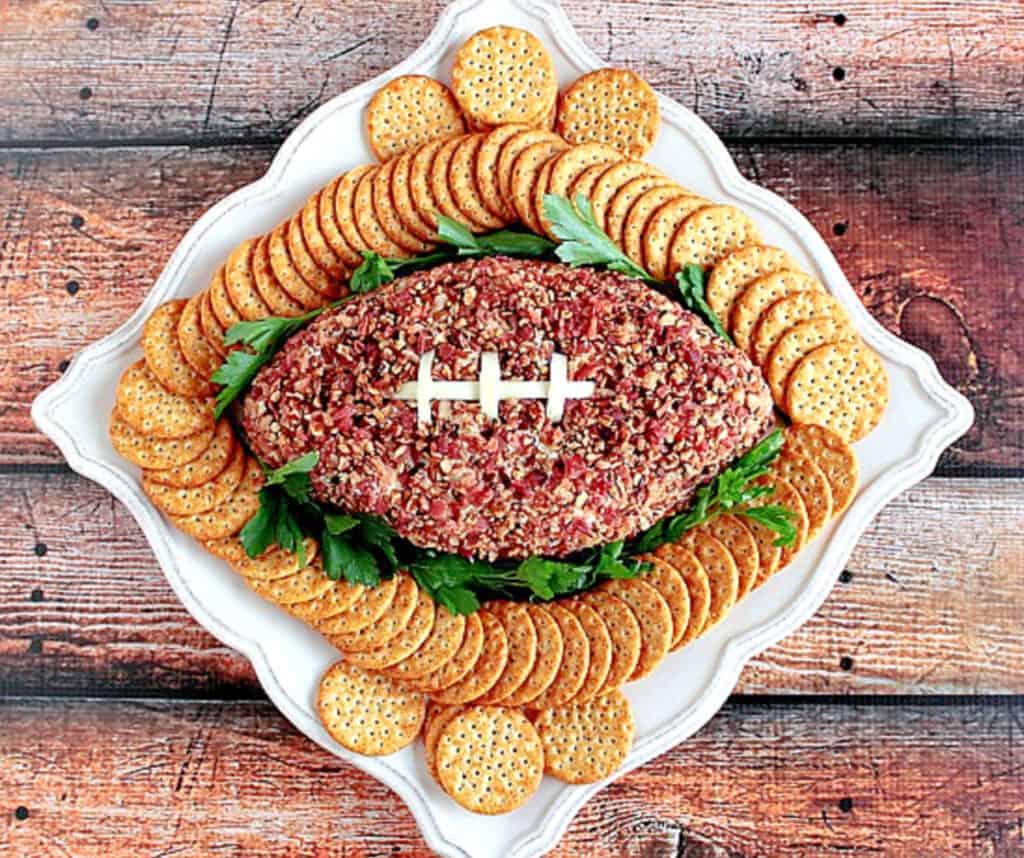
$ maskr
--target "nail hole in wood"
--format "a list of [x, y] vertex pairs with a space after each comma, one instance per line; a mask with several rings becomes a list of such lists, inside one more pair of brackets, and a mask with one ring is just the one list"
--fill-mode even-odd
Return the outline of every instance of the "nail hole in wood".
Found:
[[852, 810], [853, 804], [852, 799], [848, 797], [842, 797], [838, 803], [839, 809], [844, 813], [848, 813]]
[[833, 233], [837, 236], [843, 236], [847, 231], [849, 225], [845, 222], [840, 222], [833, 225]]
[[43, 601], [43, 594], [42, 590], [37, 588], [32, 590], [30, 596], [30, 600], [37, 603]]
[[833, 16], [834, 23], [838, 26], [844, 26], [847, 20], [845, 14], [840, 13]]
[[40, 654], [42, 651], [42, 640], [39, 638], [33, 638], [30, 642], [28, 649], [29, 654]]
[[92, 96], [92, 91], [90, 87], [86, 86], [81, 88], [79, 92], [80, 99], [84, 101], [89, 100]]
[[833, 78], [838, 82], [840, 82], [844, 80], [846, 76], [845, 70], [841, 67], [834, 67], [832, 74]]
[[65, 288], [69, 295], [75, 295], [79, 291], [80, 287], [79, 281], [72, 280], [67, 283]]
[[79, 215], [72, 215], [70, 222], [72, 228], [79, 229], [84, 225], [84, 219]]
[[86, 26], [88, 30], [93, 31], [98, 30], [100, 23], [98, 19], [94, 17], [90, 17], [86, 22]]
[[853, 659], [847, 656], [845, 656], [840, 659], [839, 665], [841, 670], [846, 671], [850, 671], [853, 666]]
[[48, 547], [45, 543], [39, 542], [34, 547], [34, 552], [37, 556], [41, 557], [46, 555], [48, 551]]
[[852, 581], [853, 577], [853, 573], [848, 570], [843, 570], [839, 576], [839, 581], [844, 584]]
[[66, 371], [69, 366], [69, 361], [65, 359], [66, 360], [61, 360], [58, 364], [58, 370], [62, 373]]
[[16, 820], [23, 821], [29, 818], [29, 813], [28, 809], [23, 806], [20, 806], [15, 809], [14, 813]]

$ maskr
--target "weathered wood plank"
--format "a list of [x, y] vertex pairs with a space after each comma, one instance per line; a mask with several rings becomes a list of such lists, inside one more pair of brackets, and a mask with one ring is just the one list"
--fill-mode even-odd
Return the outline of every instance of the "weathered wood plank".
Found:
[[[744, 172], [797, 204], [825, 236], [869, 307], [888, 327], [934, 354], [944, 375], [974, 401], [979, 417], [976, 427], [942, 459], [941, 473], [1024, 467], [1024, 368], [1019, 359], [1024, 347], [1024, 201], [1017, 191], [1024, 176], [1024, 147], [795, 146], [758, 144], [732, 148]], [[8, 152], [0, 154], [0, 211], [4, 212], [4, 229], [0, 239], [0, 290], [5, 310], [0, 325], [6, 355], [0, 367], [0, 462], [59, 462], [59, 454], [31, 427], [27, 408], [39, 389], [59, 377], [60, 363], [89, 342], [117, 327], [136, 307], [185, 231], [206, 207], [263, 172], [272, 154], [268, 148], [193, 149], [157, 148]], [[54, 319], [61, 319], [61, 337], [53, 337]]]
[[[583, 809], [553, 854], [693, 856], [884, 854], [907, 856], [968, 855], [1012, 856], [1024, 848], [1020, 826], [1024, 795], [1020, 758], [1021, 703], [988, 705], [901, 706], [858, 709], [854, 718], [845, 706], [729, 705], [694, 737], [603, 791]], [[144, 703], [50, 700], [1, 703], [0, 787], [5, 798], [4, 840], [16, 855], [258, 855], [270, 858], [299, 855], [429, 855], [410, 814], [390, 790], [304, 739], [266, 703]]]
[[[1016, 0], [967, 4], [953, 0], [920, 0], [895, 4], [882, 0], [849, 0], [833, 8], [789, 0], [745, 4], [743, 14], [715, 0], [623, 2], [612, 16], [599, 0], [565, 0], [566, 11], [582, 37], [607, 63], [636, 68], [662, 91], [694, 109], [723, 135], [986, 137], [1020, 136], [1024, 129], [1021, 68], [1024, 58], [1024, 23]], [[438, 0], [315, 3], [190, 0], [158, 6], [136, 0], [105, 7], [32, 0], [0, 10], [0, 141], [167, 140], [280, 138], [323, 101], [393, 66], [412, 52], [426, 36], [444, 4]]]
[[[847, 573], [819, 612], [807, 625], [751, 663], [744, 672], [737, 692], [752, 694], [847, 694], [1024, 693], [1024, 639], [1024, 581], [1018, 571], [1024, 567], [1024, 480], [931, 479], [892, 503], [873, 524], [852, 557]], [[43, 694], [159, 696], [176, 695], [225, 698], [261, 696], [252, 671], [243, 658], [218, 644], [187, 615], [167, 585], [138, 529], [120, 505], [94, 485], [71, 475], [13, 475], [0, 483], [0, 507], [6, 511], [0, 529], [0, 695]]]

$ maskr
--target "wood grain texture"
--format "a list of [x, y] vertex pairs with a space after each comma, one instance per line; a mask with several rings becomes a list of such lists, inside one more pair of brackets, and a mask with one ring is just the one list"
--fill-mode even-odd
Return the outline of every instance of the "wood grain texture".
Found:
[[[1024, 661], [1024, 581], [1014, 570], [1024, 569], [1024, 480], [932, 479], [892, 502], [869, 529], [849, 562], [848, 573], [812, 621], [749, 664], [736, 691], [749, 694], [845, 694], [1024, 693], [1020, 664]], [[218, 643], [191, 619], [167, 585], [140, 532], [125, 511], [101, 489], [77, 476], [59, 474], [12, 475], [0, 483], [0, 507], [6, 511], [0, 530], [0, 696], [31, 695], [257, 697], [261, 694], [246, 660]], [[951, 540], [950, 534], [976, 534]]]
[[[743, 172], [793, 202], [820, 229], [867, 305], [886, 326], [933, 354], [945, 376], [971, 398], [979, 414], [976, 426], [943, 457], [939, 472], [987, 473], [1024, 468], [1024, 200], [1018, 190], [1024, 177], [1024, 148], [1009, 146], [802, 146], [758, 143], [733, 145], [733, 152]], [[0, 211], [5, 212], [5, 228], [0, 238], [0, 293], [5, 304], [0, 333], [6, 346], [0, 373], [0, 462], [57, 463], [61, 456], [31, 427], [27, 408], [38, 391], [58, 377], [61, 363], [79, 348], [114, 329], [132, 313], [154, 281], [177, 243], [200, 213], [230, 191], [260, 176], [273, 152], [264, 146], [200, 149], [148, 148], [0, 152]], [[53, 319], [62, 319], [62, 337], [53, 337]]]
[[[566, 11], [582, 38], [606, 63], [639, 70], [661, 91], [691, 107], [723, 135], [970, 137], [1019, 137], [1024, 131], [1021, 67], [1024, 63], [1024, 23], [1017, 0], [965, 3], [955, 0], [917, 0], [895, 4], [881, 0], [850, 0], [831, 8], [793, 1], [744, 3], [742, 13], [716, 0], [620, 2], [613, 13], [599, 0], [565, 0]], [[325, 100], [384, 71], [410, 54], [426, 36], [444, 4], [438, 0], [313, 3], [195, 0], [157, 5], [133, 0], [109, 6], [30, 0], [0, 9], [0, 117], [0, 142], [250, 140], [254, 137], [279, 139]]]
[[[1008, 702], [994, 705], [898, 706], [857, 709], [855, 717], [843, 706], [809, 705], [784, 710], [760, 704], [729, 705], [697, 735], [603, 791], [582, 810], [552, 855], [635, 856], [821, 856], [842, 854], [904, 856], [1013, 856], [1024, 847], [1020, 825], [1024, 802], [1019, 743], [1024, 704]], [[394, 793], [299, 735], [269, 704], [76, 701], [16, 701], [1, 705], [0, 787], [7, 803], [3, 837], [15, 855], [97, 858], [113, 855], [373, 856], [385, 854], [429, 856], [411, 816]]]

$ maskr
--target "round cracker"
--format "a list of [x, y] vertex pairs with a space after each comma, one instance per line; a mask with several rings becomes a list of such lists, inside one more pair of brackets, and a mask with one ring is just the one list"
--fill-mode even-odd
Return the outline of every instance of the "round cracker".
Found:
[[310, 196], [298, 216], [302, 237], [309, 252], [317, 265], [332, 283], [340, 285], [348, 279], [348, 267], [343, 259], [335, 251], [320, 223], [319, 213], [321, 196], [326, 189], [321, 189]]
[[168, 439], [150, 436], [139, 432], [120, 417], [115, 406], [110, 415], [109, 434], [114, 449], [124, 458], [142, 468], [179, 468], [199, 457], [211, 443], [214, 435], [214, 428], [211, 426], [192, 435]]
[[592, 198], [595, 187], [600, 178], [611, 166], [606, 163], [598, 163], [587, 168], [573, 180], [566, 193], [567, 198], [574, 201], [581, 195], [589, 201], [593, 210]]
[[776, 533], [762, 524], [749, 518], [744, 518], [744, 522], [754, 538], [758, 552], [758, 571], [753, 587], [755, 589], [763, 585], [780, 567], [782, 555], [782, 548], [774, 543], [777, 538]]
[[649, 84], [635, 73], [626, 69], [604, 68], [581, 75], [561, 96], [557, 120], [557, 130], [566, 140], [579, 144], [597, 142], [613, 147], [623, 155], [636, 158], [641, 157], [652, 147], [660, 127], [660, 118], [657, 97]]
[[435, 762], [439, 782], [446, 792], [461, 806], [475, 813], [494, 815], [509, 812], [524, 804], [538, 788], [543, 774], [544, 756], [541, 741], [535, 728], [520, 711], [499, 707], [479, 707], [473, 706], [458, 714], [445, 725], [437, 741]]
[[535, 628], [537, 637], [536, 657], [530, 671], [520, 685], [504, 699], [503, 704], [510, 706], [520, 706], [529, 703], [540, 696], [554, 681], [562, 661], [564, 646], [562, 635], [557, 621], [546, 607], [538, 605], [527, 605], [527, 611]]
[[512, 185], [515, 164], [521, 154], [530, 146], [545, 142], [563, 142], [560, 137], [552, 132], [541, 129], [525, 129], [510, 136], [501, 147], [497, 164], [497, 183], [503, 201], [515, 211]]
[[373, 587], [367, 587], [360, 596], [347, 610], [314, 618], [311, 622], [319, 633], [329, 638], [333, 635], [342, 635], [356, 632], [374, 624], [389, 609], [396, 595], [400, 578], [395, 576], [383, 580]]
[[714, 517], [701, 527], [725, 546], [732, 556], [738, 570], [738, 584], [737, 599], [741, 598], [753, 588], [760, 566], [760, 562], [756, 540], [744, 521], [735, 515], [723, 514]]
[[646, 162], [634, 159], [624, 159], [606, 167], [594, 184], [589, 195], [596, 222], [603, 228], [605, 224], [606, 211], [613, 198], [626, 184], [637, 178], [663, 176], [659, 170]]
[[466, 41], [457, 52], [452, 70], [453, 93], [466, 116], [475, 125], [493, 126], [508, 123], [534, 124], [544, 119], [558, 95], [558, 83], [552, 58], [539, 40], [526, 30], [505, 26], [496, 26], [477, 32]]
[[415, 580], [409, 575], [400, 572], [395, 576], [398, 580], [397, 590], [387, 609], [372, 623], [354, 631], [332, 635], [330, 639], [332, 644], [346, 654], [370, 651], [383, 646], [397, 636], [410, 621], [418, 605], [420, 593]]
[[622, 246], [627, 255], [639, 265], [643, 265], [643, 246], [648, 224], [658, 209], [673, 200], [692, 196], [679, 186], [661, 184], [653, 187], [636, 198], [623, 223], [621, 232]]
[[379, 670], [389, 667], [409, 657], [420, 648], [429, 636], [434, 623], [435, 605], [431, 597], [424, 591], [420, 590], [414, 611], [407, 622], [396, 635], [381, 646], [368, 651], [346, 653], [346, 660], [363, 668]]
[[[571, 198], [569, 192], [570, 186], [585, 170], [596, 165], [610, 165], [622, 160], [622, 155], [617, 150], [602, 143], [586, 143], [571, 146], [554, 159], [542, 193], [546, 193]], [[543, 231], [552, 239], [556, 238], [551, 230], [551, 224], [543, 215], [543, 208], [539, 206], [538, 211], [540, 215], [539, 222]]]
[[862, 342], [844, 342], [821, 346], [806, 356], [792, 371], [786, 386], [785, 409], [795, 422], [819, 424], [830, 429], [845, 441], [852, 443], [864, 438], [878, 425], [888, 402], [889, 392], [888, 376], [884, 366], [876, 354]]
[[708, 533], [698, 528], [691, 531], [684, 537], [683, 544], [692, 550], [707, 574], [711, 592], [708, 621], [705, 631], [720, 623], [735, 604], [738, 597], [739, 585], [739, 574], [736, 564], [727, 548], [717, 539]]
[[579, 692], [587, 676], [590, 657], [588, 637], [580, 621], [575, 614], [559, 603], [551, 603], [544, 606], [558, 624], [563, 644], [562, 658], [554, 679], [541, 694], [529, 701], [529, 707], [542, 710], [565, 705]]
[[780, 505], [791, 511], [794, 515], [792, 521], [796, 531], [796, 537], [794, 543], [790, 546], [781, 546], [778, 569], [782, 569], [790, 563], [806, 543], [809, 523], [807, 512], [800, 494], [788, 480], [774, 473], [770, 473], [759, 478], [754, 483], [758, 485], [771, 485], [775, 491], [765, 499], [763, 503]]
[[706, 293], [708, 304], [720, 319], [728, 321], [735, 301], [750, 282], [776, 271], [789, 270], [800, 271], [800, 266], [787, 252], [778, 248], [759, 244], [751, 244], [727, 254], [715, 264], [707, 280]]
[[771, 472], [787, 480], [800, 494], [808, 519], [808, 529], [806, 541], [810, 542], [819, 534], [832, 516], [832, 500], [831, 489], [823, 471], [812, 459], [796, 449], [787, 447], [772, 465]]
[[[293, 605], [289, 609], [290, 613], [316, 629], [318, 623], [348, 611], [363, 598], [367, 588], [360, 584], [340, 579], [332, 582], [332, 587], [314, 599]], [[307, 554], [311, 556], [307, 548]]]
[[200, 295], [199, 308], [199, 315], [200, 327], [207, 342], [220, 358], [226, 357], [228, 350], [224, 343], [225, 331], [213, 312], [210, 291], [207, 287]]
[[164, 303], [153, 312], [145, 323], [141, 339], [141, 347], [148, 367], [161, 384], [173, 393], [186, 397], [203, 397], [212, 395], [215, 389], [204, 376], [197, 372], [186, 359], [180, 345], [178, 334], [178, 326], [187, 302], [184, 298]]
[[783, 335], [799, 323], [816, 319], [831, 318], [848, 322], [845, 310], [835, 298], [825, 293], [814, 291], [798, 291], [777, 301], [762, 313], [755, 325], [750, 338], [749, 355], [756, 365], [764, 367], [770, 352]]
[[246, 583], [256, 593], [265, 599], [287, 609], [291, 606], [307, 602], [318, 598], [330, 590], [335, 583], [325, 574], [322, 566], [317, 560], [306, 565], [293, 574], [285, 577], [268, 580], [256, 578], [247, 578]]
[[318, 715], [328, 733], [340, 744], [349, 750], [370, 756], [391, 754], [409, 745], [419, 734], [425, 716], [426, 704], [422, 695], [402, 689], [381, 674], [363, 671], [340, 660], [330, 668], [321, 679], [317, 699]]
[[241, 483], [233, 494], [222, 504], [206, 512], [189, 516], [170, 516], [172, 523], [180, 530], [192, 536], [200, 542], [207, 542], [226, 538], [239, 533], [244, 526], [260, 509], [259, 492], [263, 485], [264, 477], [260, 464], [253, 458], [248, 458], [245, 474]]
[[581, 594], [578, 598], [596, 611], [608, 629], [612, 642], [612, 660], [604, 685], [598, 693], [602, 694], [619, 687], [627, 681], [638, 665], [641, 652], [641, 629], [635, 614], [625, 602], [607, 592], [599, 590], [592, 590]]
[[579, 689], [568, 703], [573, 704], [583, 703], [595, 697], [605, 685], [612, 663], [612, 641], [608, 628], [595, 609], [578, 599], [570, 599], [561, 603], [577, 617], [587, 638], [589, 653], [587, 672]]
[[522, 684], [532, 669], [537, 657], [537, 631], [526, 609], [526, 605], [500, 601], [487, 604], [487, 608], [501, 623], [507, 636], [508, 646], [508, 658], [501, 675], [488, 692], [480, 697], [478, 701], [483, 704], [501, 703]]
[[474, 220], [458, 206], [454, 197], [451, 176], [451, 166], [455, 151], [466, 138], [454, 138], [444, 143], [437, 151], [431, 165], [429, 176], [431, 194], [441, 214], [464, 225], [473, 232], [478, 233], [489, 231], [487, 226]]
[[197, 487], [212, 480], [225, 470], [238, 446], [231, 422], [222, 418], [216, 424], [213, 436], [206, 448], [196, 457], [185, 463], [165, 469], [146, 469], [145, 478], [152, 483], [168, 486], [184, 488]]
[[802, 291], [825, 292], [824, 287], [817, 279], [800, 271], [785, 269], [768, 274], [750, 281], [734, 302], [729, 320], [730, 333], [737, 347], [749, 355], [753, 331], [762, 314], [776, 302], [789, 295]]
[[205, 294], [200, 293], [187, 301], [179, 319], [177, 329], [177, 336], [182, 355], [195, 372], [204, 379], [209, 379], [222, 362], [219, 352], [207, 341], [200, 320], [200, 308]]
[[544, 748], [545, 772], [561, 781], [571, 784], [590, 784], [611, 776], [619, 769], [633, 744], [635, 724], [629, 701], [621, 691], [617, 690], [589, 701], [542, 712], [534, 723]]
[[531, 231], [540, 234], [541, 228], [535, 208], [535, 190], [544, 175], [543, 170], [550, 160], [566, 149], [568, 144], [558, 138], [554, 138], [527, 147], [519, 155], [512, 170], [511, 193], [512, 203], [520, 219]]
[[431, 694], [434, 700], [451, 705], [472, 702], [484, 695], [495, 685], [503, 671], [508, 659], [508, 646], [507, 637], [501, 624], [495, 616], [486, 610], [479, 610], [476, 615], [481, 620], [483, 635], [483, 644], [478, 657], [470, 670], [459, 681]]
[[435, 236], [438, 227], [437, 214], [443, 212], [433, 194], [431, 184], [431, 176], [435, 157], [446, 141], [434, 141], [416, 150], [412, 158], [409, 175], [409, 186], [414, 207], [419, 218], [426, 223]]
[[326, 300], [322, 294], [310, 286], [303, 278], [295, 264], [288, 247], [286, 236], [290, 221], [277, 226], [269, 235], [267, 249], [272, 271], [280, 287], [305, 310], [317, 309], [325, 304]]
[[382, 164], [374, 175], [372, 193], [373, 207], [377, 221], [389, 239], [409, 253], [415, 254], [424, 253], [431, 249], [433, 245], [422, 240], [408, 229], [399, 214], [392, 195], [392, 188], [394, 184], [394, 174], [400, 160], [396, 159]]
[[260, 238], [253, 252], [252, 264], [254, 280], [259, 294], [275, 316], [294, 317], [301, 315], [306, 311], [303, 305], [297, 301], [282, 287], [275, 274], [271, 265], [269, 249], [269, 235]]
[[147, 366], [145, 360], [139, 360], [127, 368], [121, 376], [116, 389], [116, 406], [120, 418], [141, 434], [152, 437], [165, 439], [182, 438], [212, 429], [214, 422], [212, 398], [186, 398], [171, 392], [165, 388]]
[[644, 174], [628, 181], [616, 191], [604, 211], [601, 219], [597, 221], [605, 232], [620, 248], [624, 248], [624, 236], [626, 219], [638, 199], [648, 192], [660, 187], [672, 187], [681, 196], [686, 194], [683, 188], [663, 175], [653, 174]]
[[364, 165], [349, 170], [341, 176], [334, 194], [334, 216], [338, 227], [345, 241], [358, 255], [372, 250], [357, 226], [355, 215], [355, 201], [357, 189], [364, 176], [376, 170], [376, 165]]
[[439, 603], [434, 608], [434, 618], [430, 633], [420, 647], [403, 659], [387, 668], [388, 675], [397, 680], [410, 680], [422, 678], [435, 671], [454, 657], [462, 641], [465, 632], [466, 616], [452, 613]]
[[[266, 581], [270, 581], [292, 576], [301, 570], [303, 564], [298, 554], [275, 547], [269, 549], [256, 558], [250, 558], [237, 535], [205, 543], [207, 550], [230, 565], [232, 569], [242, 577]], [[306, 539], [304, 543], [307, 564], [317, 555], [318, 545], [314, 539]]]
[[409, 232], [422, 242], [431, 244], [436, 241], [436, 231], [421, 216], [413, 200], [410, 179], [410, 175], [413, 153], [406, 153], [397, 160], [391, 176], [391, 196], [398, 217]]
[[271, 309], [259, 294], [252, 269], [253, 256], [259, 238], [245, 240], [237, 246], [228, 257], [224, 275], [225, 285], [230, 301], [244, 320], [259, 320], [271, 315]]
[[787, 444], [799, 449], [815, 462], [821, 469], [829, 483], [833, 502], [832, 516], [839, 515], [849, 506], [856, 494], [859, 480], [859, 465], [852, 447], [835, 433], [825, 427], [807, 424], [794, 424], [785, 430]]
[[147, 471], [143, 473], [141, 484], [144, 492], [158, 509], [170, 515], [194, 515], [210, 510], [226, 501], [238, 487], [243, 477], [246, 464], [246, 452], [240, 444], [234, 446], [230, 459], [226, 467], [208, 481], [192, 487], [182, 487], [155, 482]]
[[747, 245], [761, 243], [760, 232], [749, 216], [737, 207], [725, 205], [710, 205], [693, 213], [686, 219], [673, 238], [669, 256], [669, 270], [673, 272], [684, 269], [687, 264], [696, 264], [705, 269], [716, 264], [729, 253]]
[[215, 273], [209, 285], [210, 300], [214, 315], [218, 321], [221, 328], [226, 333], [235, 325], [245, 320], [231, 301], [226, 284], [226, 265], [220, 267]]
[[373, 95], [366, 109], [366, 130], [370, 147], [377, 159], [383, 162], [401, 155], [431, 141], [447, 139], [465, 133], [465, 122], [460, 107], [453, 94], [443, 83], [424, 75], [401, 75], [388, 82]]
[[658, 280], [667, 280], [677, 272], [670, 267], [669, 252], [674, 236], [685, 220], [698, 209], [708, 204], [703, 198], [693, 196], [674, 198], [658, 208], [647, 223], [644, 231], [641, 252], [644, 266]]
[[410, 256], [410, 251], [392, 240], [384, 229], [377, 215], [374, 199], [374, 188], [376, 177], [382, 168], [374, 165], [370, 170], [364, 172], [356, 186], [353, 201], [353, 216], [356, 227], [366, 246], [372, 251], [386, 258], [400, 258]]
[[785, 393], [785, 385], [790, 373], [799, 361], [817, 347], [830, 343], [853, 341], [857, 340], [856, 333], [846, 318], [821, 318], [798, 323], [792, 328], [785, 332], [770, 352], [762, 369], [768, 382], [774, 400], [777, 404], [782, 405]]
[[322, 301], [335, 300], [341, 293], [341, 287], [337, 279], [329, 277], [311, 253], [303, 233], [302, 224], [302, 213], [301, 211], [288, 221], [284, 231], [289, 257], [300, 278], [311, 288], [320, 295]]
[[427, 711], [425, 722], [422, 729], [425, 758], [428, 770], [435, 781], [440, 785], [436, 765], [436, 755], [437, 743], [443, 730], [452, 719], [467, 710], [467, 706], [461, 705], [449, 706], [431, 703]]
[[673, 628], [671, 612], [665, 601], [654, 587], [639, 579], [613, 579], [600, 585], [602, 590], [622, 600], [634, 612], [641, 630], [640, 656], [635, 669], [629, 678], [631, 682], [649, 675], [665, 657], [671, 644]]
[[494, 128], [486, 134], [476, 154], [475, 171], [477, 186], [484, 204], [492, 214], [506, 223], [510, 223], [516, 219], [515, 210], [505, 198], [500, 187], [498, 166], [500, 153], [505, 143], [520, 132], [528, 130], [526, 126], [514, 124], [506, 124]]
[[346, 174], [342, 174], [334, 179], [331, 183], [321, 190], [317, 203], [318, 215], [317, 222], [324, 237], [335, 255], [350, 269], [354, 269], [362, 263], [363, 259], [358, 250], [349, 243], [341, 229], [336, 212], [338, 190]]
[[638, 559], [651, 564], [652, 568], [645, 573], [643, 580], [654, 588], [669, 607], [672, 623], [672, 631], [669, 648], [671, 650], [681, 641], [689, 628], [690, 614], [690, 600], [688, 587], [680, 574], [670, 563], [652, 554], [639, 555]]
[[430, 693], [434, 693], [458, 683], [472, 670], [482, 651], [484, 642], [483, 626], [479, 617], [475, 614], [466, 617], [463, 636], [453, 657], [444, 663], [434, 671], [422, 677], [405, 681], [408, 687]]
[[707, 572], [691, 549], [680, 543], [667, 543], [657, 548], [655, 555], [669, 563], [679, 574], [687, 587], [690, 606], [690, 614], [687, 627], [682, 636], [672, 644], [671, 651], [676, 651], [700, 636], [707, 629], [711, 602], [711, 590]]
[[478, 224], [486, 231], [499, 230], [507, 224], [506, 220], [491, 213], [477, 184], [475, 168], [478, 153], [486, 136], [483, 132], [466, 135], [454, 148], [449, 166], [448, 177], [451, 194], [458, 208], [470, 222]]

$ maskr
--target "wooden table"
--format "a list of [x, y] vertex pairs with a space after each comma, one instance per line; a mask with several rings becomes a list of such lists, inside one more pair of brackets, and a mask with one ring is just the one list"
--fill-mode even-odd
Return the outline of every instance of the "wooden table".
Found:
[[[697, 112], [724, 137], [745, 174], [793, 201], [825, 236], [866, 304], [886, 326], [928, 351], [977, 408], [978, 425], [942, 458], [934, 476], [892, 503], [869, 529], [827, 603], [803, 629], [752, 662], [724, 710], [693, 739], [607, 789], [581, 812], [556, 854], [706, 856], [806, 855], [1007, 856], [1024, 853], [1024, 480], [1024, 14], [1019, 0], [845, 0], [837, 3], [565, 0], [580, 35], [609, 63], [629, 66]], [[174, 3], [0, 3], [0, 271], [0, 468], [0, 854], [20, 856], [309, 856], [426, 853], [412, 819], [395, 794], [304, 740], [267, 702], [248, 663], [198, 628], [173, 596], [134, 522], [106, 492], [71, 472], [29, 421], [29, 403], [80, 347], [118, 326], [137, 306], [189, 225], [215, 200], [260, 176], [288, 132], [323, 100], [396, 64], [426, 36], [442, 3], [184, 0]]]

